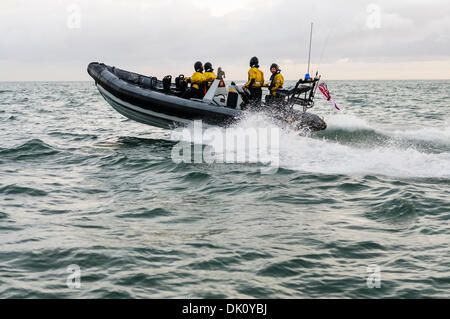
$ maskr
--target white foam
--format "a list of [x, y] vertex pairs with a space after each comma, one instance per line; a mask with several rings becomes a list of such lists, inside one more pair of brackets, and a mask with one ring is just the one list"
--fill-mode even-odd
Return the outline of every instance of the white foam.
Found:
[[337, 129], [342, 129], [351, 132], [355, 132], [361, 130], [370, 130], [376, 133], [390, 137], [400, 139], [405, 139], [438, 143], [439, 144], [450, 145], [450, 121], [447, 121], [442, 125], [434, 127], [416, 127], [409, 129], [405, 129], [393, 128], [386, 125], [382, 125], [370, 123], [365, 120], [353, 115], [334, 114], [326, 117], [326, 121], [330, 130]]
[[286, 168], [308, 172], [327, 174], [337, 174], [356, 175], [365, 174], [382, 175], [400, 177], [415, 177], [450, 178], [450, 153], [430, 154], [420, 152], [412, 148], [402, 149], [394, 147], [379, 147], [371, 149], [363, 149], [331, 142], [304, 137], [290, 138], [285, 137], [280, 156], [281, 160], [280, 165]]
[[403, 138], [431, 142], [447, 145], [450, 145], [450, 127], [446, 127], [436, 128], [431, 128], [427, 127], [410, 130], [396, 130], [389, 132], [383, 131], [383, 133], [396, 138]]
[[336, 129], [344, 129], [352, 132], [360, 130], [369, 130], [373, 128], [365, 120], [353, 115], [334, 114], [326, 116], [326, 121], [329, 128]]
[[[412, 147], [404, 148], [395, 143], [374, 147], [369, 145], [365, 148], [343, 145], [338, 142], [304, 136], [299, 136], [297, 132], [279, 129], [280, 141], [279, 146], [276, 150], [279, 154], [279, 167], [306, 172], [327, 174], [362, 175], [379, 175], [410, 178], [450, 178], [450, 153], [446, 152], [437, 154], [418, 151]], [[428, 138], [433, 141], [441, 139], [447, 141], [449, 131], [427, 128], [409, 131], [389, 131], [378, 129], [365, 121], [354, 116], [337, 115], [332, 117], [330, 122], [328, 119], [329, 126], [334, 127], [338, 126], [347, 130], [373, 129], [387, 135], [424, 139]], [[276, 127], [274, 123], [267, 117], [263, 115], [251, 115], [227, 130], [238, 130], [244, 128], [261, 128]], [[204, 135], [202, 139], [194, 142], [205, 144], [221, 149], [215, 142]], [[249, 163], [248, 158], [236, 158], [238, 163]], [[234, 148], [225, 147], [225, 152], [235, 152]], [[181, 141], [186, 138], [181, 136], [177, 136]]]

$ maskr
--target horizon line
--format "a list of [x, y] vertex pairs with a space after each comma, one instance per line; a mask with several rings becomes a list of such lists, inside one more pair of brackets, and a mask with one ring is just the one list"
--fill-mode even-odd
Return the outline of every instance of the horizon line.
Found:
[[[446, 81], [450, 80], [450, 78], [436, 78], [432, 79], [414, 78], [408, 78], [404, 79], [400, 78], [394, 79], [328, 79], [325, 81]], [[0, 80], [0, 83], [31, 83], [38, 82], [45, 83], [68, 82], [96, 82], [92, 80]], [[248, 81], [243, 79], [241, 80], [224, 80], [229, 82]], [[287, 79], [284, 81], [298, 81], [298, 79], [291, 80]], [[323, 82], [324, 80], [320, 80]]]

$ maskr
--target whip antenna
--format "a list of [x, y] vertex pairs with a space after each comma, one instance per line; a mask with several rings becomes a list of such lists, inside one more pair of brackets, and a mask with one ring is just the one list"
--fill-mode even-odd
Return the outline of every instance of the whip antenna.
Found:
[[313, 28], [313, 24], [311, 21], [310, 41], [309, 45], [309, 49], [308, 66], [308, 73], [307, 71], [308, 75], [310, 71], [310, 65], [311, 53], [312, 37]]

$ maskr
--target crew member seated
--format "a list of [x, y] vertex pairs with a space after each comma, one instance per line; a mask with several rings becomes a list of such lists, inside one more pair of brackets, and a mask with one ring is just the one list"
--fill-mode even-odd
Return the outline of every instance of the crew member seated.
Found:
[[199, 99], [203, 98], [204, 94], [202, 90], [205, 79], [203, 72], [203, 64], [199, 61], [197, 61], [194, 65], [194, 67], [195, 71], [191, 77], [184, 78], [187, 83], [191, 83], [191, 87], [187, 90], [184, 96], [187, 98], [199, 98]]
[[279, 66], [275, 63], [273, 63], [270, 68], [270, 70], [272, 74], [270, 79], [270, 83], [266, 83], [265, 82], [264, 87], [268, 87], [270, 94], [266, 96], [266, 102], [274, 102], [278, 100], [280, 98], [278, 94], [278, 89], [282, 89], [283, 83], [284, 83], [284, 79], [279, 68]]
[[215, 70], [212, 68], [212, 64], [210, 62], [206, 62], [204, 65], [205, 71], [204, 76], [206, 84], [206, 92], [217, 77], [215, 73], [213, 71]]
[[256, 105], [260, 105], [262, 97], [262, 91], [261, 87], [263, 86], [264, 82], [264, 75], [262, 71], [258, 69], [259, 67], [259, 61], [257, 57], [252, 57], [250, 61], [250, 69], [248, 72], [248, 82], [242, 87], [250, 90], [250, 96], [251, 104]]

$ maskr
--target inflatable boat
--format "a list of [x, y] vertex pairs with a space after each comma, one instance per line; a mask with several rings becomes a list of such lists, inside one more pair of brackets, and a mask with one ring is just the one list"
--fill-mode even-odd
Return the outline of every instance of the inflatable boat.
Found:
[[[299, 80], [295, 86], [278, 91], [279, 95], [276, 101], [268, 101], [257, 107], [250, 102], [248, 93], [243, 90], [233, 82], [228, 87], [225, 83], [223, 72], [219, 69], [217, 78], [207, 90], [203, 98], [187, 98], [189, 89], [183, 75], [178, 76], [172, 83], [172, 76], [167, 76], [160, 80], [155, 77], [141, 75], [97, 62], [89, 63], [87, 71], [94, 80], [99, 92], [114, 109], [126, 117], [138, 122], [162, 128], [170, 129], [182, 125], [188, 125], [194, 121], [199, 120], [208, 125], [227, 126], [239, 120], [248, 112], [266, 112], [283, 125], [287, 125], [297, 130], [305, 130], [316, 131], [326, 129], [326, 124], [323, 119], [306, 111], [314, 105], [314, 94], [321, 77], [307, 80]], [[301, 110], [293, 106], [300, 106]]]

